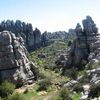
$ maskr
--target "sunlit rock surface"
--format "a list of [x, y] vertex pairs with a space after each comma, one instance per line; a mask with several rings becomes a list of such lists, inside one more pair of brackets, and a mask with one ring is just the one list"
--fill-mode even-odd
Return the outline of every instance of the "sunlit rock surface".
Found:
[[28, 53], [24, 45], [24, 42], [22, 37], [16, 37], [15, 34], [12, 33], [7, 31], [2, 31], [4, 32], [0, 32], [0, 81], [6, 80], [10, 80], [15, 83], [16, 83], [20, 80], [24, 82], [24, 81], [28, 81], [27, 80], [36, 78], [35, 73], [36, 67], [32, 62], [31, 63], [27, 57], [28, 55]]

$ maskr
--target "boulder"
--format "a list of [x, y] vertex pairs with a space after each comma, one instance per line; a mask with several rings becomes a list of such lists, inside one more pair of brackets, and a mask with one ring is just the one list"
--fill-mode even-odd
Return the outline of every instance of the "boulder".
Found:
[[84, 85], [83, 86], [84, 94], [87, 95], [89, 94], [90, 85], [88, 84]]
[[82, 95], [80, 98], [80, 100], [87, 100], [88, 99], [88, 95]]
[[68, 83], [64, 84], [64, 87], [72, 87], [76, 84], [78, 84], [78, 81], [74, 80], [69, 81]]

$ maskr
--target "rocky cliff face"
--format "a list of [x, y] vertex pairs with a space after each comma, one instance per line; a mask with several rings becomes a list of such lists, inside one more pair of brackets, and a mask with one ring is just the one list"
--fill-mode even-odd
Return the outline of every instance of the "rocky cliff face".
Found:
[[36, 74], [35, 76], [36, 72], [34, 71], [36, 71], [36, 67], [33, 63], [29, 61], [27, 57], [28, 53], [25, 47], [23, 38], [21, 37], [16, 37], [15, 34], [11, 33], [13, 32], [4, 31], [2, 32], [0, 32], [0, 81], [7, 80], [9, 80], [13, 82], [14, 83], [24, 82], [30, 79], [32, 80], [36, 78]]
[[26, 37], [27, 43], [26, 42], [27, 46], [28, 51], [36, 50], [37, 49], [41, 47], [42, 46], [41, 39], [41, 33], [39, 29], [38, 31], [37, 27], [33, 32], [29, 34], [28, 32], [28, 37]]
[[2, 21], [0, 24], [0, 32], [1, 32], [5, 30], [13, 32], [16, 36], [21, 36], [23, 39], [25, 43], [25, 45], [28, 50], [29, 51], [37, 49], [37, 48], [41, 46], [39, 44], [41, 40], [41, 32], [36, 28], [37, 29], [33, 30], [32, 24], [19, 21], [21, 20], [16, 20], [16, 22], [15, 22], [12, 20], [8, 20], [6, 21]]
[[71, 46], [68, 50], [67, 55], [67, 60], [65, 66], [71, 68], [69, 67], [74, 67], [72, 66], [79, 68], [80, 68], [88, 63], [88, 57], [92, 51], [93, 53], [94, 51], [94, 47], [96, 47], [92, 45], [99, 40], [98, 37], [99, 33], [98, 35], [98, 27], [97, 29], [96, 25], [90, 16], [87, 16], [85, 20], [82, 21], [83, 25], [83, 30], [80, 24], [78, 23], [75, 29], [76, 34], [76, 38], [73, 42]]

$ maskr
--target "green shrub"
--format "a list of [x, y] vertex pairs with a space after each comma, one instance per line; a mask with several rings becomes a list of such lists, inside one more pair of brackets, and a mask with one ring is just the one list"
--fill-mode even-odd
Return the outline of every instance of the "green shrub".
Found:
[[78, 73], [77, 71], [73, 71], [70, 75], [71, 78], [75, 80], [77, 79]]
[[0, 96], [0, 100], [4, 100], [1, 98]]
[[57, 68], [54, 69], [55, 73], [59, 73], [61, 71]]
[[20, 77], [18, 77], [16, 85], [16, 88], [22, 87], [24, 83], [24, 80]]
[[85, 84], [90, 82], [90, 78], [86, 70], [87, 69], [83, 69], [85, 70], [79, 71], [78, 76], [82, 76], [82, 80], [81, 78], [80, 83]]
[[91, 63], [91, 68], [98, 68], [99, 65], [100, 67], [100, 61], [99, 61], [97, 62], [96, 62], [92, 64]]
[[43, 90], [47, 90], [50, 85], [52, 84], [50, 79], [49, 78], [45, 78], [47, 79], [44, 79], [38, 82], [39, 87], [38, 90], [39, 91]]
[[1, 97], [7, 97], [13, 93], [15, 89], [15, 85], [7, 81], [4, 81], [0, 86]]
[[8, 100], [25, 100], [25, 97], [21, 94], [16, 93], [11, 96], [9, 96]]
[[24, 91], [24, 95], [25, 94], [29, 92], [28, 88], [26, 88], [26, 90]]
[[71, 46], [72, 42], [70, 41], [69, 40], [67, 45], [70, 46]]
[[99, 97], [100, 95], [100, 84], [98, 82], [98, 84], [90, 87], [90, 91], [89, 96], [90, 98]]
[[67, 89], [69, 88], [63, 87], [60, 92], [59, 95], [61, 98], [61, 100], [72, 100], [70, 96], [70, 91]]
[[69, 69], [66, 69], [68, 70], [64, 69], [62, 71], [62, 75], [68, 76], [70, 78], [76, 80], [78, 75], [78, 73], [77, 69], [73, 68]]
[[75, 84], [74, 88], [73, 86], [73, 91], [77, 91], [75, 92], [79, 93], [83, 91], [83, 88], [81, 84], [79, 83], [77, 84]]
[[72, 100], [79, 100], [80, 98], [80, 93], [76, 93], [72, 96]]
[[86, 70], [83, 71], [83, 76], [86, 78], [88, 78], [88, 74]]
[[57, 96], [53, 99], [56, 100], [64, 100], [59, 96]]
[[45, 73], [40, 72], [39, 75], [39, 79], [45, 79], [47, 77], [43, 74]]

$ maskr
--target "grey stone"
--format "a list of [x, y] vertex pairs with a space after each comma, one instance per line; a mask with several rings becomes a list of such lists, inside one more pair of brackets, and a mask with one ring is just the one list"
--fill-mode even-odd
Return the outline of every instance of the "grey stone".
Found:
[[[73, 42], [70, 47], [70, 51], [66, 53], [69, 55], [67, 56], [68, 60], [65, 62], [67, 62], [66, 67], [67, 69], [67, 66], [71, 66], [74, 67], [72, 66], [79, 68], [79, 69], [84, 66], [88, 63], [88, 60], [93, 59], [94, 56], [94, 58], [97, 56], [95, 56], [97, 52], [98, 47], [99, 49], [100, 42], [98, 41], [97, 34], [98, 30], [96, 30], [97, 28], [96, 29], [96, 24], [94, 22], [91, 17], [87, 16], [85, 20], [83, 20], [83, 30], [80, 24], [78, 23], [75, 30], [76, 34], [76, 38]], [[95, 48], [95, 52], [94, 51]], [[93, 51], [94, 53], [92, 53]]]
[[6, 31], [2, 31], [4, 32], [0, 32], [0, 44], [1, 48], [0, 53], [0, 81], [6, 80], [10, 80], [14, 83], [18, 83], [19, 78], [21, 78], [23, 81], [24, 82], [28, 80], [28, 79], [32, 79], [32, 81], [35, 77], [35, 69], [36, 69], [35, 65], [28, 60], [27, 55], [27, 51], [24, 45], [23, 45], [24, 43], [22, 42], [24, 42], [22, 38], [18, 37], [16, 37], [13, 33]]
[[72, 80], [67, 83], [65, 85], [64, 83], [64, 87], [72, 87], [79, 82], [75, 80]]
[[91, 35], [93, 33], [98, 33], [98, 27], [97, 29], [96, 25], [90, 16], [87, 16], [85, 20], [82, 21], [85, 33], [88, 35]]
[[75, 31], [77, 35], [78, 37], [78, 35], [82, 35], [82, 28], [80, 24], [78, 23], [75, 29]]

